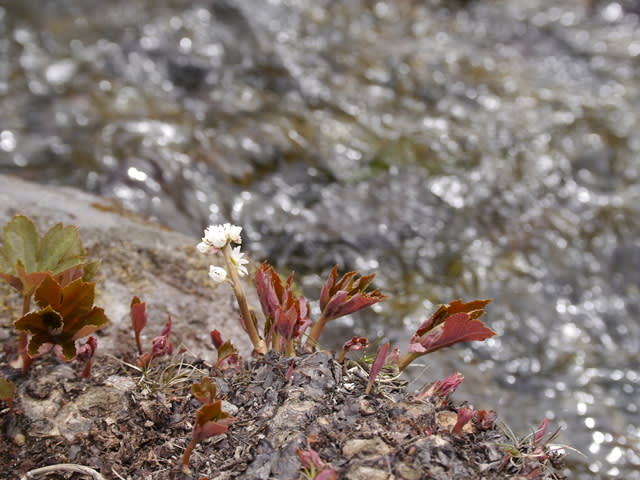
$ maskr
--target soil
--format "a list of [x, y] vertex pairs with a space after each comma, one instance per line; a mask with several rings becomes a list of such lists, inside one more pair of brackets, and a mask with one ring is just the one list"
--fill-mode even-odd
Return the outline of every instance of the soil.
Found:
[[[355, 360], [340, 366], [329, 352], [316, 352], [291, 359], [272, 354], [245, 363], [240, 370], [219, 371], [202, 362], [179, 355], [157, 361], [145, 374], [116, 356], [102, 356], [95, 364], [90, 379], [79, 379], [82, 365], [60, 363], [53, 355], [38, 359], [26, 375], [5, 366], [0, 368], [0, 376], [10, 377], [18, 386], [16, 412], [0, 411], [0, 425], [4, 441], [0, 443], [0, 479], [18, 479], [32, 469], [52, 464], [71, 463], [92, 467], [108, 480], [303, 479], [304, 475], [295, 450], [311, 448], [344, 479], [476, 479], [531, 478], [562, 478], [555, 467], [562, 460], [552, 455], [541, 464], [521, 450], [522, 457], [505, 454], [506, 439], [498, 429], [469, 423], [459, 436], [451, 432], [458, 407], [448, 402], [418, 401], [408, 396], [401, 381], [383, 377], [371, 394], [365, 394], [366, 373]], [[190, 386], [208, 374], [217, 381], [218, 395], [225, 400], [223, 408], [235, 418], [226, 434], [215, 436], [197, 445], [190, 459], [190, 475], [180, 471], [181, 456], [191, 436], [195, 412], [200, 405], [190, 392]], [[80, 473], [53, 473], [48, 479], [85, 479], [90, 477]], [[122, 359], [131, 356], [131, 345], [123, 345]]]

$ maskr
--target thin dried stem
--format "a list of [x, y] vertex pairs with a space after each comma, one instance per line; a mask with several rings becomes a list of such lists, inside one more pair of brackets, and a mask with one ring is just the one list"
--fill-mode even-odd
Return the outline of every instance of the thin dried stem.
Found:
[[70, 472], [81, 473], [89, 476], [95, 480], [106, 480], [99, 472], [89, 467], [76, 464], [56, 464], [31, 470], [21, 477], [21, 480], [30, 480], [54, 472]]

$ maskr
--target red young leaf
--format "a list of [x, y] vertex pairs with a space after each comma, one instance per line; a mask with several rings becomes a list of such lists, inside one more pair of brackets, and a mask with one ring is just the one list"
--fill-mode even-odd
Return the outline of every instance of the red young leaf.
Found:
[[331, 467], [327, 467], [315, 476], [315, 480], [336, 480], [338, 479], [338, 475], [336, 470], [335, 469]]
[[388, 342], [380, 347], [372, 364], [369, 374], [368, 383], [365, 392], [367, 394], [369, 393], [374, 383], [377, 376], [381, 370], [385, 363], [385, 362], [390, 346]]
[[215, 383], [211, 381], [209, 377], [204, 377], [201, 382], [193, 384], [191, 388], [192, 393], [200, 403], [204, 404], [213, 403], [217, 395], [217, 387]]
[[222, 400], [216, 400], [215, 402], [206, 404], [201, 406], [196, 413], [196, 420], [192, 434], [193, 439], [198, 442], [212, 436], [224, 433], [228, 430], [228, 425], [236, 419], [222, 410]]
[[448, 317], [430, 330], [425, 333], [422, 337], [414, 336], [409, 347], [409, 352], [423, 354], [432, 352], [442, 348], [451, 346], [457, 343], [476, 340], [479, 341], [489, 338], [495, 335], [494, 331], [484, 325], [482, 321], [472, 319], [468, 313], [457, 313]]
[[543, 440], [546, 434], [550, 420], [549, 418], [544, 418], [543, 420], [537, 428], [534, 434], [533, 438], [533, 442], [534, 446], [538, 446]]
[[421, 336], [428, 331], [437, 326], [447, 319], [449, 317], [457, 313], [465, 313], [469, 314], [470, 318], [474, 319], [478, 318], [484, 314], [484, 307], [491, 302], [491, 299], [486, 299], [484, 300], [476, 300], [464, 303], [460, 300], [455, 300], [448, 304], [444, 304], [439, 306], [435, 313], [431, 315], [428, 319], [419, 326], [416, 332], [416, 336]]
[[324, 462], [316, 451], [311, 448], [307, 450], [297, 449], [296, 452], [304, 469], [311, 471], [318, 472], [314, 477], [315, 480], [337, 480], [337, 472], [331, 467]]
[[224, 343], [222, 339], [221, 333], [216, 329], [210, 331], [210, 336], [212, 343], [216, 349], [220, 349], [218, 348]]
[[136, 345], [138, 349], [138, 353], [141, 354], [142, 352], [142, 348], [140, 338], [140, 334], [147, 322], [146, 304], [142, 302], [136, 295], [132, 299], [130, 307], [130, 314], [136, 342]]
[[343, 350], [351, 351], [355, 351], [364, 349], [368, 347], [368, 339], [365, 337], [357, 337], [353, 336], [349, 341], [345, 342], [343, 346]]
[[457, 413], [457, 420], [452, 430], [453, 433], [457, 435], [461, 435], [463, 427], [473, 418], [474, 413], [473, 409], [469, 408], [460, 408]]
[[297, 448], [296, 453], [303, 467], [307, 469], [320, 469], [324, 467], [325, 463], [321, 459], [319, 455], [315, 450], [311, 449], [306, 450], [298, 449]]
[[465, 303], [458, 300], [446, 305], [440, 305], [436, 312], [420, 325], [410, 342], [407, 354], [397, 362], [401, 371], [419, 356], [462, 342], [471, 341], [482, 341], [497, 334], [478, 319], [484, 312], [484, 308], [491, 300], [485, 300], [477, 300]]
[[320, 298], [320, 307], [322, 311], [322, 316], [329, 320], [353, 313], [366, 307], [384, 300], [386, 297], [378, 290], [366, 291], [376, 274], [372, 274], [358, 277], [358, 272], [352, 271], [345, 274], [338, 280], [337, 277], [337, 266], [334, 266], [330, 273], [328, 278], [322, 288]]
[[216, 368], [221, 368], [226, 360], [228, 366], [235, 367], [239, 366], [239, 359], [240, 361], [239, 353], [235, 346], [230, 341], [226, 341], [217, 349], [218, 357], [216, 363]]
[[348, 351], [356, 351], [364, 349], [368, 347], [368, 339], [364, 337], [356, 337], [354, 336], [348, 341], [343, 344], [343, 347], [337, 359], [338, 363], [342, 363], [343, 362]]
[[444, 399], [454, 392], [465, 378], [461, 373], [457, 372], [444, 379], [434, 382], [422, 390], [416, 397], [418, 399], [423, 399], [429, 397], [438, 397]]
[[264, 336], [270, 341], [276, 331], [284, 340], [291, 340], [300, 336], [310, 325], [308, 301], [302, 296], [296, 295], [293, 290], [293, 275], [290, 275], [284, 283], [273, 268], [268, 263], [263, 263], [256, 274], [255, 283], [261, 306], [266, 319], [266, 323], [269, 327]]
[[151, 352], [153, 357], [158, 357], [166, 355], [172, 355], [174, 346], [172, 342], [168, 339], [171, 331], [172, 321], [171, 316], [169, 316], [160, 336], [157, 337], [152, 340], [152, 348]]
[[489, 430], [494, 427], [497, 416], [496, 412], [492, 410], [478, 410], [476, 412], [475, 419], [479, 426], [480, 430]]
[[85, 366], [81, 375], [82, 378], [89, 378], [93, 358], [97, 349], [97, 340], [94, 336], [90, 336], [85, 343], [85, 344], [78, 348], [76, 358], [76, 360], [85, 362]]

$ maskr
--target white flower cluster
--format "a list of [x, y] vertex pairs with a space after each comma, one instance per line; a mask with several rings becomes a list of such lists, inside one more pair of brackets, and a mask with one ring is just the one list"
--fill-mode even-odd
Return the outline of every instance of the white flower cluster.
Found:
[[202, 253], [215, 253], [226, 245], [230, 241], [237, 244], [242, 244], [241, 235], [242, 227], [237, 226], [226, 223], [222, 225], [211, 225], [205, 229], [204, 236], [201, 242], [197, 245], [197, 249]]
[[[202, 240], [197, 246], [198, 251], [202, 253], [216, 253], [230, 242], [238, 244], [242, 242], [241, 235], [242, 227], [226, 223], [222, 225], [212, 225], [206, 228]], [[240, 246], [232, 247], [230, 256], [232, 264], [240, 277], [247, 275], [249, 270], [244, 266], [250, 262], [240, 250]], [[211, 265], [209, 271], [209, 277], [216, 283], [223, 283], [227, 278], [228, 273], [225, 268]]]

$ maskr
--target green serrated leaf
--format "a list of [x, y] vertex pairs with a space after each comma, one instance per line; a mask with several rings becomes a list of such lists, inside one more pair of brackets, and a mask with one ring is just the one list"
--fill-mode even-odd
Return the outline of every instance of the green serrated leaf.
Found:
[[72, 266], [83, 262], [85, 256], [85, 252], [80, 239], [79, 230], [74, 226], [64, 226], [59, 222], [47, 232], [41, 240], [40, 247], [38, 254], [38, 265], [37, 267], [39, 271], [50, 271], [56, 274]]
[[5, 273], [14, 273], [15, 264], [21, 263], [24, 268], [27, 272], [37, 271], [37, 257], [39, 248], [40, 240], [35, 226], [31, 220], [25, 216], [21, 215], [16, 215], [5, 227], [3, 231], [3, 243], [4, 257], [8, 263], [10, 270], [5, 270]]
[[[49, 272], [55, 275], [59, 275], [63, 285], [78, 277], [91, 275], [98, 266], [94, 263], [84, 266], [85, 252], [81, 242], [78, 229], [74, 226], [64, 226], [60, 223], [53, 227], [41, 238], [31, 220], [23, 215], [16, 215], [5, 227], [3, 233], [3, 245], [0, 249], [0, 277], [21, 292], [23, 296], [29, 297], [34, 291], [45, 274]], [[84, 267], [89, 269], [85, 273]]]
[[95, 261], [84, 264], [84, 271], [82, 279], [86, 282], [92, 280], [96, 273], [101, 263], [100, 259]]

